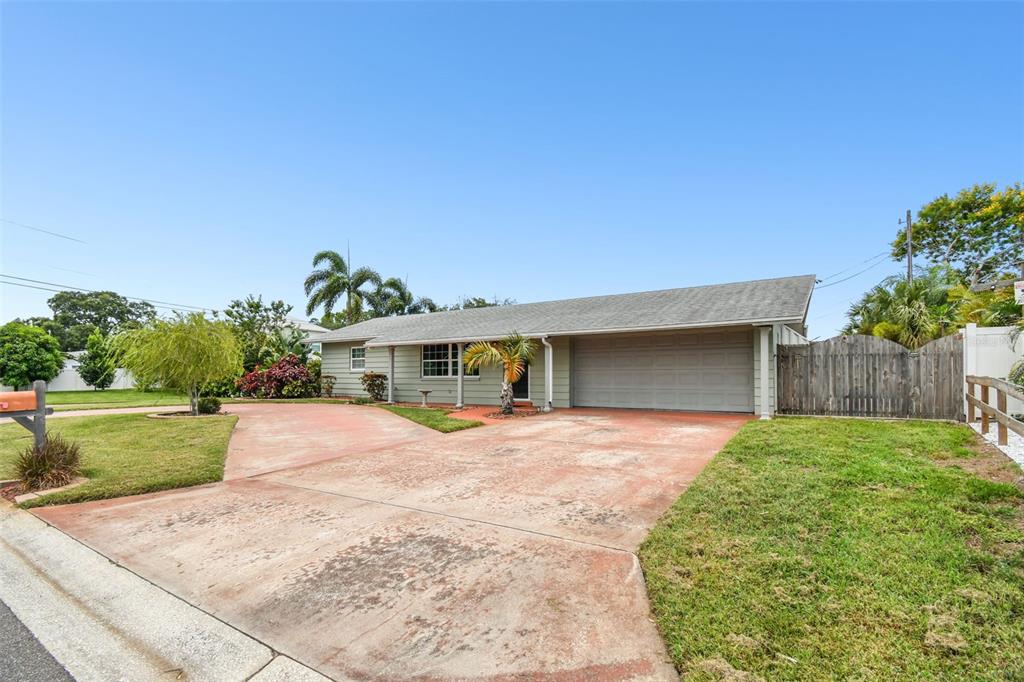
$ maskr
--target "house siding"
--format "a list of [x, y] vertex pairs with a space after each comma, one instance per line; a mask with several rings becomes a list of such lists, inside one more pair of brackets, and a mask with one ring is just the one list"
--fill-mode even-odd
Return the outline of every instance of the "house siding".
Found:
[[[768, 359], [769, 365], [768, 379], [769, 383], [769, 414], [775, 415], [776, 393], [775, 387], [776, 383], [776, 349], [779, 333], [776, 328], [770, 328], [768, 345], [771, 354]], [[760, 333], [756, 327], [753, 335], [754, 357], [754, 414], [761, 414], [762, 396], [760, 373], [761, 361]]]
[[[419, 390], [430, 390], [429, 402], [454, 404], [457, 399], [457, 377], [425, 378], [421, 377], [421, 345], [395, 346], [394, 400], [402, 402], [419, 402], [422, 397]], [[327, 343], [322, 346], [322, 372], [335, 377], [333, 394], [341, 396], [367, 396], [359, 380], [365, 371], [387, 374], [389, 361], [387, 347], [369, 347], [366, 351], [366, 370], [350, 370], [350, 349], [363, 344], [349, 342]], [[483, 367], [479, 377], [464, 377], [464, 403], [471, 405], [499, 405], [501, 369], [492, 367]], [[568, 337], [550, 338], [554, 354], [553, 405], [559, 407], [569, 407], [570, 345]], [[542, 406], [544, 402], [544, 385], [545, 357], [543, 345], [538, 341], [538, 349], [530, 369], [530, 397], [535, 405]]]

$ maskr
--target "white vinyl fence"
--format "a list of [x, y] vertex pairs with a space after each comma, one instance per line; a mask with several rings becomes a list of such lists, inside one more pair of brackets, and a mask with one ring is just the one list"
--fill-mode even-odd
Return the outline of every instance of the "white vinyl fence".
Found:
[[[1024, 334], [1019, 335], [1014, 344], [1012, 337], [1013, 327], [979, 327], [974, 324], [968, 324], [964, 331], [964, 371], [966, 376], [976, 376], [991, 377], [1005, 380], [1013, 364], [1024, 358]], [[1007, 398], [1007, 410], [1009, 414], [1024, 414], [1024, 403], [1012, 397]]]
[[[47, 391], [90, 391], [95, 390], [84, 382], [78, 372], [79, 363], [77, 357], [82, 351], [70, 353], [71, 357], [67, 358], [60, 374], [47, 384]], [[127, 389], [134, 388], [134, 380], [130, 373], [123, 369], [118, 368], [115, 373], [115, 377], [110, 389]], [[0, 386], [0, 390], [7, 391], [16, 390], [12, 387]]]

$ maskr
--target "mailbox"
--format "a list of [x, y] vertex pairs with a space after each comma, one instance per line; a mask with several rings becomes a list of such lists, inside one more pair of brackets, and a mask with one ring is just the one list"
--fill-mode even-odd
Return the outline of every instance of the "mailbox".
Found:
[[37, 399], [35, 391], [19, 391], [15, 392], [0, 392], [0, 414], [10, 412], [33, 411], [37, 408]]

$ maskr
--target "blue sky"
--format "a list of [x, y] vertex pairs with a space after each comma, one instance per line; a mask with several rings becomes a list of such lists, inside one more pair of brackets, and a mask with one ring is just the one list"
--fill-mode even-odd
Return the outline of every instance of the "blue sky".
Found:
[[[316, 250], [351, 248], [354, 262], [407, 279], [413, 291], [445, 304], [465, 295], [509, 297], [522, 302], [808, 273], [829, 276], [885, 251], [905, 210], [978, 181], [1010, 183], [1024, 178], [1024, 3], [28, 3], [4, 2], [2, 12], [1, 217], [77, 237], [84, 245], [0, 222], [3, 274], [212, 308], [251, 293], [305, 307], [301, 284]], [[883, 263], [864, 274], [816, 293], [809, 318], [813, 336], [828, 336], [841, 326], [848, 303], [900, 264]], [[47, 292], [0, 285], [0, 318], [47, 314]]]

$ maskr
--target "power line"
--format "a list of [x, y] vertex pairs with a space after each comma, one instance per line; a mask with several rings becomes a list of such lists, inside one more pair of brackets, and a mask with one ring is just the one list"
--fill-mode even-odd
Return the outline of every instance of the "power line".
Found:
[[[0, 277], [53, 287], [61, 287], [55, 291], [73, 290], [88, 293], [101, 293], [97, 290], [94, 290], [51, 282], [21, 277], [0, 273]], [[208, 308], [202, 307], [150, 299], [128, 296], [123, 297], [130, 300], [145, 302], [158, 307], [171, 307], [171, 309], [192, 309], [207, 312], [213, 310]]]
[[831, 279], [847, 272], [852, 269], [890, 253], [888, 250], [885, 250], [847, 268], [819, 280], [819, 282], [825, 282]]
[[27, 229], [72, 241], [84, 244], [88, 243], [83, 240], [56, 232], [14, 221], [7, 219], [0, 218], [0, 222], [4, 222]]
[[867, 272], [872, 269], [885, 262], [886, 260], [882, 259], [863, 269], [851, 275], [833, 282], [815, 287], [815, 291], [833, 286], [847, 281]]
[[[58, 289], [28, 284], [23, 284], [15, 282], [4, 281], [0, 281], [0, 285], [14, 286], [32, 289], [59, 293], [67, 291], [67, 289]], [[146, 301], [157, 308], [172, 310], [178, 312], [183, 312], [179, 309], [164, 305], [159, 305]], [[191, 311], [183, 311], [187, 313]], [[133, 299], [136, 300], [143, 300], [141, 299]]]

